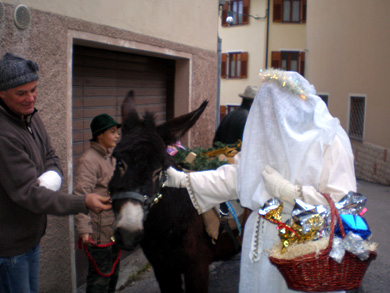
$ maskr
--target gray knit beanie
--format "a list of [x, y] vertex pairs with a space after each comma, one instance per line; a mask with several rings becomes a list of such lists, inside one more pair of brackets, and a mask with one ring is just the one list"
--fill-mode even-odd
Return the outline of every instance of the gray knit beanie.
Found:
[[39, 67], [36, 63], [30, 60], [27, 60], [11, 53], [6, 53], [0, 61], [0, 91], [10, 89], [38, 80], [39, 77], [38, 72]]

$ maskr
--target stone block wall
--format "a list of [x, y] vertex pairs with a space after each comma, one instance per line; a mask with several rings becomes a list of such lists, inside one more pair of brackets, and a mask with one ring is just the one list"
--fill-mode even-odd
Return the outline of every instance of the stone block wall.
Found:
[[389, 149], [369, 143], [365, 142], [351, 141], [355, 159], [355, 170], [357, 179], [365, 180], [366, 181], [386, 185], [390, 185], [390, 149]]

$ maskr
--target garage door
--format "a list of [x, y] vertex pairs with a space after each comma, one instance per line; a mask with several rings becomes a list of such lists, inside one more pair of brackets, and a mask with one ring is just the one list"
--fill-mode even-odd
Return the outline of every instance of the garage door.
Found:
[[123, 100], [129, 90], [134, 90], [136, 105], [139, 113], [150, 111], [156, 114], [157, 122], [161, 123], [171, 116], [173, 112], [173, 92], [174, 70], [174, 61], [147, 56], [93, 48], [81, 46], [74, 46], [73, 59], [73, 157], [75, 164], [81, 155], [89, 146], [89, 139], [91, 139], [90, 123], [93, 117], [102, 113], [107, 113], [120, 122], [120, 107]]
[[[173, 109], [173, 99], [174, 61], [146, 56], [79, 46], [74, 46], [73, 59], [73, 89], [72, 108], [73, 140], [73, 162], [75, 167], [78, 159], [89, 146], [91, 137], [90, 124], [93, 117], [105, 112], [113, 117], [121, 123], [120, 111], [121, 103], [129, 90], [134, 90], [136, 106], [139, 113], [150, 111], [156, 114], [157, 122], [160, 123], [172, 117]], [[76, 250], [77, 287], [86, 282], [87, 260], [82, 250]], [[127, 256], [126, 252], [123, 257]]]

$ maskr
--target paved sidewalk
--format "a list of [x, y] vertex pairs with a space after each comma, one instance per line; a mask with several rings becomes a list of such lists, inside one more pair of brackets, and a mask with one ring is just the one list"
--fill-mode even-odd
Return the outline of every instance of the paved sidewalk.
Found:
[[390, 214], [390, 186], [386, 186], [370, 183], [363, 181], [358, 181], [358, 192], [366, 196], [367, 198], [367, 211], [364, 216], [372, 232], [372, 241], [377, 242], [378, 244], [377, 259], [371, 263], [367, 271], [359, 292], [390, 292], [390, 240], [389, 236]]

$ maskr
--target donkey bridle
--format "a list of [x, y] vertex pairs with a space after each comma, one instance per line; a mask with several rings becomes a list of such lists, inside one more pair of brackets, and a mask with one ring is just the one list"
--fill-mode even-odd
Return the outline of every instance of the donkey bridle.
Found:
[[162, 169], [159, 173], [160, 188], [158, 192], [152, 195], [143, 195], [137, 192], [133, 191], [124, 191], [113, 193], [111, 196], [111, 200], [112, 202], [116, 200], [123, 199], [128, 199], [135, 200], [141, 203], [142, 206], [146, 216], [146, 214], [153, 205], [157, 204], [162, 197], [162, 195], [161, 190], [165, 187], [164, 182], [165, 182], [167, 177], [166, 172], [166, 170]]
[[120, 199], [130, 199], [138, 201], [146, 208], [148, 209], [155, 204], [157, 204], [159, 200], [160, 200], [162, 196], [161, 192], [159, 192], [153, 195], [154, 196], [143, 195], [137, 192], [131, 191], [125, 191], [121, 192], [115, 193], [111, 196], [111, 201], [114, 201]]

